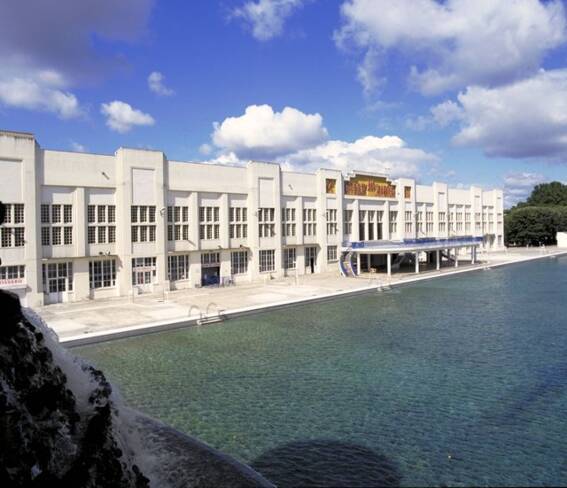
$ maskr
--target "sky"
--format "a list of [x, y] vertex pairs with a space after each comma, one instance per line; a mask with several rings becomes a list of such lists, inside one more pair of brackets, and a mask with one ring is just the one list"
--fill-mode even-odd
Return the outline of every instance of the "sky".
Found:
[[43, 148], [111, 154], [120, 146], [162, 150], [169, 159], [243, 165], [249, 159], [278, 162], [287, 170], [313, 171], [321, 167], [347, 171], [360, 170], [411, 177], [424, 184], [443, 180], [454, 186], [503, 187], [508, 207], [527, 196], [535, 184], [555, 180], [567, 183], [567, 5], [558, 0], [170, 0], [3, 0], [0, 10], [0, 129], [33, 132]]

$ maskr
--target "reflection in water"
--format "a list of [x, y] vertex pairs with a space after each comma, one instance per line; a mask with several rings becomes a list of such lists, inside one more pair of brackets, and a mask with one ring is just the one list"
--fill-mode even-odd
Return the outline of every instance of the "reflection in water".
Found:
[[400, 486], [401, 477], [396, 466], [392, 461], [382, 454], [363, 446], [330, 440], [310, 440], [290, 443], [265, 452], [252, 463], [252, 467], [279, 487], [314, 486], [330, 486], [367, 487], [371, 486], [392, 487]]

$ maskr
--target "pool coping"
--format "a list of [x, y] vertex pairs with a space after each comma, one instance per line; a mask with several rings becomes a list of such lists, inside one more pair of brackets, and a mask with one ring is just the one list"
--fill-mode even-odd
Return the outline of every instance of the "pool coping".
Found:
[[[452, 271], [437, 272], [433, 271], [425, 273], [421, 276], [416, 276], [391, 283], [372, 284], [348, 290], [343, 290], [312, 296], [222, 311], [222, 319], [234, 318], [276, 310], [313, 302], [323, 302], [338, 298], [383, 291], [423, 281], [452, 276], [465, 273], [489, 269], [531, 261], [567, 255], [567, 249], [539, 255], [526, 257], [495, 263], [482, 263], [476, 266], [470, 266], [461, 269], [456, 268]], [[70, 348], [110, 341], [130, 337], [196, 326], [200, 325], [197, 321], [218, 318], [218, 313], [191, 317], [185, 317], [141, 324], [137, 324], [120, 328], [60, 338], [60, 343]], [[211, 322], [211, 324], [222, 324], [224, 320]]]

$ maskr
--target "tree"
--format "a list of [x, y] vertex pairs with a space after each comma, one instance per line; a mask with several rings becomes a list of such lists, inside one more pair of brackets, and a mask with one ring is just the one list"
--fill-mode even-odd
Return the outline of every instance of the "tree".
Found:
[[546, 206], [532, 207], [524, 206], [513, 209], [506, 213], [505, 218], [505, 239], [507, 245], [536, 246], [541, 244], [550, 245], [556, 244], [556, 233], [567, 230], [567, 206]]
[[567, 185], [555, 181], [548, 183], [544, 183], [536, 185], [524, 205], [525, 206], [567, 206]]

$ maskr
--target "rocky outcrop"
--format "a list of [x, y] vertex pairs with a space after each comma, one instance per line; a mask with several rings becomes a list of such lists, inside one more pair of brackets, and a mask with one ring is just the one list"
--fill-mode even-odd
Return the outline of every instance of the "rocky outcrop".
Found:
[[0, 309], [5, 318], [0, 329], [0, 486], [26, 486], [33, 483], [37, 486], [53, 486], [96, 487], [106, 486], [127, 487], [149, 487], [149, 481], [121, 448], [114, 423], [117, 413], [111, 397], [112, 388], [101, 372], [90, 366], [77, 364], [78, 380], [89, 386], [86, 398], [79, 399], [69, 388], [68, 378], [54, 357], [45, 336], [46, 331], [39, 330], [22, 314], [17, 296], [0, 290]]
[[172, 488], [195, 486], [269, 487], [274, 486], [250, 468], [196, 440], [124, 406], [120, 401], [102, 372], [74, 356], [60, 345], [54, 333], [30, 310], [22, 311], [16, 295], [0, 290], [0, 312], [3, 318], [0, 328], [0, 487], [39, 486], [69, 488], [95, 487], [138, 488], [150, 486]]

